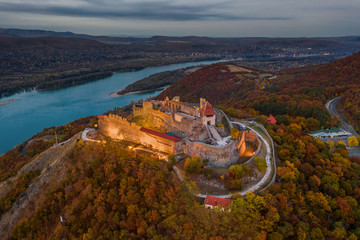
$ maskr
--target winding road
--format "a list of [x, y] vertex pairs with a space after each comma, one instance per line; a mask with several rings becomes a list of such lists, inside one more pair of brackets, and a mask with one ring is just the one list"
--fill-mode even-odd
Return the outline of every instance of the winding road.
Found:
[[[266, 154], [265, 158], [267, 166], [266, 172], [260, 181], [248, 188], [242, 191], [236, 192], [232, 194], [222, 195], [216, 195], [217, 197], [226, 198], [231, 198], [233, 194], [238, 194], [243, 196], [250, 192], [255, 191], [260, 191], [264, 190], [274, 182], [276, 174], [276, 166], [274, 152], [274, 147], [273, 142], [269, 142], [266, 137], [261, 134], [253, 128], [249, 126], [242, 123], [238, 122], [231, 121], [231, 124], [235, 125], [239, 125], [244, 128], [247, 128], [256, 133], [261, 141], [264, 143], [266, 150]], [[88, 138], [87, 134], [91, 131], [95, 131], [95, 129], [87, 128], [81, 133], [82, 140], [90, 142], [94, 142], [98, 143], [101, 141]], [[140, 147], [132, 148], [135, 150], [148, 152], [159, 156], [162, 160], [168, 161], [168, 158], [164, 155], [155, 151], [154, 151]], [[183, 178], [179, 169], [175, 165], [173, 168], [175, 172], [178, 176], [181, 182]], [[199, 197], [205, 198], [207, 196], [203, 194], [197, 194], [198, 198]], [[262, 132], [263, 131], [269, 136], [266, 136], [272, 138], [267, 134], [266, 129], [262, 128]]]
[[[358, 134], [351, 125], [346, 122], [345, 122], [344, 118], [340, 115], [336, 109], [336, 104], [340, 101], [341, 97], [337, 97], [331, 100], [326, 103], [326, 107], [330, 113], [331, 112], [332, 114], [336, 114], [341, 123], [341, 129], [346, 131], [350, 133], [354, 136], [356, 137], [360, 136]], [[347, 147], [349, 154], [350, 158], [351, 156], [360, 157], [360, 148], [358, 147]]]
[[[261, 180], [252, 186], [248, 188], [241, 191], [232, 193], [233, 194], [222, 195], [213, 195], [222, 198], [230, 198], [233, 196], [231, 195], [237, 194], [243, 196], [250, 192], [257, 192], [265, 190], [268, 187], [273, 183], [274, 183], [276, 175], [276, 164], [274, 154], [274, 146], [272, 142], [270, 143], [266, 140], [264, 136], [254, 129], [249, 126], [242, 124], [244, 123], [236, 122], [232, 121], [231, 123], [237, 125], [241, 125], [239, 126], [245, 127], [256, 133], [261, 140], [265, 144], [266, 150], [266, 154], [265, 161], [266, 159], [267, 168], [265, 174]], [[207, 196], [203, 194], [197, 194], [198, 198], [199, 197], [205, 198]], [[269, 182], [265, 187], [264, 184], [268, 182]], [[267, 133], [265, 129], [262, 130], [266, 133]], [[179, 175], [178, 171], [176, 173]]]
[[339, 97], [337, 97], [331, 100], [326, 103], [326, 107], [331, 114], [336, 114], [341, 123], [341, 129], [345, 130], [345, 131], [349, 132], [353, 135], [357, 137], [358, 135], [357, 133], [351, 125], [344, 121], [344, 120], [341, 115], [340, 115], [336, 109], [336, 105], [340, 100], [341, 98]]

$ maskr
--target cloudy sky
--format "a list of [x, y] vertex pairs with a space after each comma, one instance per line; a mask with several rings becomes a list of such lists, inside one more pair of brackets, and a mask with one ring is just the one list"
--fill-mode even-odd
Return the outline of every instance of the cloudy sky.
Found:
[[39, 29], [61, 31], [70, 31], [98, 35], [134, 35], [141, 36], [162, 35], [183, 36], [187, 35], [208, 36], [248, 37], [253, 36], [285, 37], [310, 36], [331, 36], [360, 35], [360, 0], [210, 0], [30, 0], [0, 0], [0, 27], [7, 28]]

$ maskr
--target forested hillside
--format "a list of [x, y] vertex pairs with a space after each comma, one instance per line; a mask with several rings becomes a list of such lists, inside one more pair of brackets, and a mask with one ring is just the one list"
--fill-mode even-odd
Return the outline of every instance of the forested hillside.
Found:
[[[18, 224], [11, 233], [12, 239], [167, 239], [280, 239], [288, 238], [299, 239], [342, 239], [348, 236], [351, 240], [357, 238], [351, 231], [358, 233], [359, 211], [357, 203], [360, 197], [360, 190], [357, 186], [359, 179], [357, 172], [360, 166], [346, 159], [346, 150], [338, 148], [331, 153], [327, 147], [318, 143], [313, 143], [309, 137], [302, 137], [299, 133], [289, 134], [303, 147], [292, 152], [280, 151], [285, 165], [279, 169], [280, 182], [272, 186], [269, 193], [261, 195], [250, 194], [245, 198], [238, 198], [234, 201], [231, 212], [223, 212], [207, 210], [179, 182], [176, 177], [163, 162], [149, 156], [139, 155], [116, 144], [96, 145], [83, 145], [79, 143], [71, 156], [74, 167], [62, 184], [45, 194], [46, 202], [32, 216]], [[278, 131], [288, 132], [291, 128], [282, 127]], [[292, 144], [284, 135], [282, 140]]]
[[251, 73], [244, 71], [235, 72], [229, 70], [229, 64], [223, 63], [215, 64], [204, 68], [194, 73], [187, 76], [161, 93], [157, 98], [162, 99], [167, 96], [172, 97], [177, 95], [181, 96], [184, 101], [195, 101], [200, 97], [205, 96], [210, 101], [225, 109], [229, 109], [229, 113], [237, 117], [255, 117], [260, 113], [265, 114], [282, 115], [287, 114], [293, 116], [311, 117], [316, 118], [320, 115], [320, 120], [323, 124], [329, 116], [324, 106], [326, 100], [330, 99], [336, 96], [342, 96], [341, 106], [347, 112], [350, 119], [355, 126], [360, 130], [360, 52], [339, 60], [332, 63], [316, 66], [309, 66], [301, 68], [289, 69], [272, 73], [278, 77], [268, 81], [267, 87], [259, 87], [257, 80], [262, 73], [255, 70]]
[[[324, 143], [307, 135], [308, 131], [336, 126], [339, 122], [329, 114], [324, 106], [326, 100], [337, 95], [342, 95], [345, 101], [358, 101], [357, 87], [359, 79], [345, 76], [338, 85], [326, 85], [326, 77], [319, 76], [311, 81], [307, 79], [320, 73], [328, 65], [310, 69], [302, 75], [298, 70], [276, 73], [277, 78], [267, 79], [261, 77], [263, 73], [256, 70], [236, 68], [227, 64], [215, 64], [189, 75], [168, 89], [159, 97], [179, 95], [185, 101], [194, 102], [203, 96], [216, 106], [223, 108], [232, 117], [254, 117], [265, 126], [275, 142], [278, 158], [277, 181], [261, 194], [249, 194], [244, 198], [235, 196], [230, 213], [205, 209], [202, 205], [203, 201], [193, 196], [186, 187], [181, 184], [168, 163], [134, 151], [117, 143], [109, 141], [105, 144], [89, 144], [79, 141], [75, 149], [68, 156], [74, 165], [60, 185], [41, 194], [41, 199], [45, 199], [44, 204], [33, 210], [32, 214], [18, 223], [10, 233], [12, 239], [218, 239], [355, 239], [360, 238], [360, 158], [349, 158], [348, 152], [343, 144], [335, 144], [331, 141]], [[20, 179], [18, 183], [22, 192], [26, 190], [39, 173], [35, 172]], [[14, 190], [2, 199], [3, 203], [15, 204], [21, 193]], [[358, 67], [351, 59], [358, 59], [358, 54], [333, 64], [345, 63], [344, 68], [352, 69]], [[277, 118], [277, 125], [268, 125], [263, 114], [271, 114]], [[2, 159], [11, 162], [11, 155], [6, 154]], [[23, 158], [23, 152], [17, 151], [15, 156]], [[27, 158], [19, 164], [32, 160]]]

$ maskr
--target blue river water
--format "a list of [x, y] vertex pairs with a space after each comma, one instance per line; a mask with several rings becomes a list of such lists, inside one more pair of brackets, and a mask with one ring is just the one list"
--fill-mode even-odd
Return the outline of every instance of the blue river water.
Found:
[[202, 64], [210, 64], [219, 61], [203, 61], [169, 65], [156, 67], [149, 67], [139, 71], [132, 72], [116, 73], [112, 76], [104, 79], [91, 82], [58, 90], [48, 91], [35, 91], [18, 93], [11, 96], [0, 99], [0, 101], [4, 101], [14, 99], [14, 102], [8, 105], [0, 106], [0, 154], [3, 154], [45, 128], [53, 126], [60, 126], [79, 118], [94, 115], [99, 115], [115, 107], [120, 107], [128, 104], [130, 101], [157, 95], [162, 91], [159, 91], [128, 95], [120, 97], [110, 97], [109, 93], [123, 88], [136, 81], [156, 73], [191, 66]]

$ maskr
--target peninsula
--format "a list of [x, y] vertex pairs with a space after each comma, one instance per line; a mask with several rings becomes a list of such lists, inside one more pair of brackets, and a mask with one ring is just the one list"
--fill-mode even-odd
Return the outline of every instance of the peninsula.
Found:
[[13, 103], [15, 101], [12, 99], [4, 101], [2, 101], [0, 103], [0, 107], [2, 106], [6, 106], [5, 105]]

